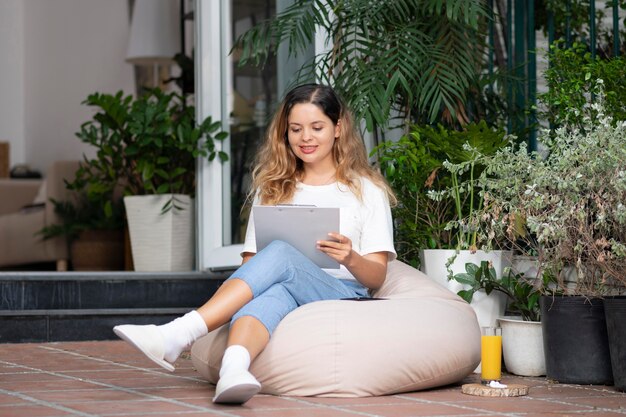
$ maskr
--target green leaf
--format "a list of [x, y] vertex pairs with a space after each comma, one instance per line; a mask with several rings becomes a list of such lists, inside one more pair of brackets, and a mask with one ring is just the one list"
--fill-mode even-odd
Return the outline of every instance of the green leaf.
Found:
[[156, 191], [156, 194], [164, 194], [169, 192], [170, 190], [170, 186], [168, 183], [164, 183], [159, 186]]
[[466, 284], [472, 286], [474, 286], [477, 281], [476, 282], [475, 276], [474, 274], [466, 273], [461, 273], [453, 276], [454, 279], [458, 282], [462, 284]]
[[465, 269], [467, 273], [473, 276], [475, 276], [479, 270], [480, 268], [479, 266], [473, 263], [469, 262], [465, 264]]
[[473, 291], [465, 290], [461, 290], [456, 293], [460, 296], [460, 297], [468, 303], [471, 303], [473, 298]]
[[142, 179], [145, 181], [150, 180], [153, 178], [154, 172], [154, 167], [152, 164], [146, 163], [143, 168], [142, 173]]
[[166, 171], [162, 169], [156, 169], [154, 172], [161, 178], [165, 180], [169, 180], [170, 178], [170, 176], [167, 171]]

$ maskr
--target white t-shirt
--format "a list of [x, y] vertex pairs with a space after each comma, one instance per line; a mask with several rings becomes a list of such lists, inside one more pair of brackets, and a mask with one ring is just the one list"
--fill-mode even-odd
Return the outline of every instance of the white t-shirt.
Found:
[[[314, 186], [298, 183], [291, 204], [314, 205], [318, 207], [340, 207], [340, 234], [351, 238], [353, 250], [361, 255], [377, 252], [388, 252], [389, 262], [397, 257], [393, 243], [393, 226], [390, 207], [386, 193], [366, 178], [362, 178], [362, 202], [353, 194], [347, 186], [339, 183], [318, 186]], [[257, 253], [253, 217], [251, 212], [248, 224], [243, 252]], [[329, 274], [341, 279], [356, 279], [342, 264], [339, 269], [323, 269]], [[259, 202], [255, 200], [254, 205]]]

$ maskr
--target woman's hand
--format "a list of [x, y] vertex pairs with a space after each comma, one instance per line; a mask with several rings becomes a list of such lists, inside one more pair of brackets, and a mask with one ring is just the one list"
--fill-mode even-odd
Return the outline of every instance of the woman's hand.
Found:
[[317, 241], [317, 248], [347, 268], [361, 284], [370, 289], [377, 289], [381, 287], [385, 279], [387, 268], [388, 252], [375, 252], [362, 256], [352, 250], [352, 243], [349, 238], [338, 233], [328, 233], [331, 240]]
[[317, 248], [344, 266], [348, 267], [353, 254], [352, 247], [352, 243], [349, 238], [338, 233], [327, 233], [331, 240], [317, 241]]

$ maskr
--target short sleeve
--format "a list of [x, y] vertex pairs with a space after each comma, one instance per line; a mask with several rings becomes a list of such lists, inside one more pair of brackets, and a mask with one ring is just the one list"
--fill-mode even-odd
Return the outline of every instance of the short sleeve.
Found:
[[365, 255], [369, 253], [388, 251], [388, 257], [389, 261], [396, 259], [396, 252], [394, 247], [393, 234], [393, 224], [390, 205], [386, 192], [369, 181], [364, 181], [363, 197], [364, 197], [365, 214], [361, 236], [361, 254]]
[[[250, 210], [250, 213], [247, 226], [243, 249], [241, 253], [242, 257], [245, 252], [252, 253], [257, 253], [256, 244], [256, 239], [254, 223], [253, 210]], [[257, 205], [259, 201], [257, 196], [253, 201], [252, 206]]]

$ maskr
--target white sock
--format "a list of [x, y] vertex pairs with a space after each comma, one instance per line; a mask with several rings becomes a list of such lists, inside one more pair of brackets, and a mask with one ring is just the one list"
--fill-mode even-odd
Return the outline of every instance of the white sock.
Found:
[[183, 316], [163, 325], [157, 326], [163, 336], [165, 344], [165, 350], [164, 359], [171, 363], [175, 362], [182, 352], [190, 347], [193, 342], [199, 338], [207, 334], [208, 330], [204, 321], [200, 314], [195, 309]]
[[219, 373], [220, 378], [227, 374], [242, 371], [248, 371], [250, 364], [250, 355], [248, 351], [244, 346], [238, 345], [234, 345], [227, 347], [223, 356], [221, 367]]

